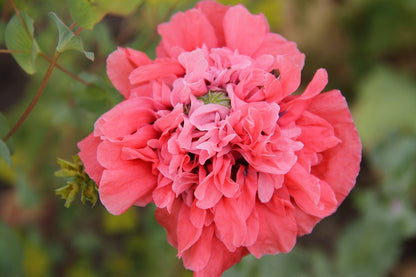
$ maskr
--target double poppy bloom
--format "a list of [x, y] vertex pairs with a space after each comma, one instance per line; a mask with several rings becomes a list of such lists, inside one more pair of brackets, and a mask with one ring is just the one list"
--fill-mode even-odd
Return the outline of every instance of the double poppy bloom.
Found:
[[194, 276], [218, 276], [249, 253], [259, 258], [263, 255], [289, 252], [293, 247], [297, 237], [311, 232], [315, 224], [335, 211], [354, 185], [361, 158], [361, 144], [345, 99], [337, 89], [321, 93], [327, 83], [327, 72], [320, 68], [303, 91], [298, 91], [304, 59], [295, 44], [270, 31], [264, 15], [251, 15], [244, 6], [225, 6], [212, 1], [202, 1], [189, 11], [175, 14], [170, 22], [159, 25], [158, 31], [162, 38], [157, 48], [157, 58], [152, 60], [142, 52], [127, 48], [119, 48], [107, 58], [107, 71], [109, 78], [125, 99], [98, 119], [91, 134], [79, 143], [80, 156], [90, 177], [97, 183], [101, 201], [110, 213], [121, 214], [133, 205], [144, 206], [152, 202], [156, 205], [156, 219], [166, 230], [169, 243], [178, 249], [178, 256], [182, 257], [185, 267], [194, 271]]

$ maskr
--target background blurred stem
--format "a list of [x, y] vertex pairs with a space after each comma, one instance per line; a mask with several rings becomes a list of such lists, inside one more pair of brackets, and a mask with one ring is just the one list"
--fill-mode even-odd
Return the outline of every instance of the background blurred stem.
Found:
[[38, 101], [41, 95], [44, 90], [53, 70], [60, 55], [60, 53], [59, 52], [55, 52], [54, 58], [52, 60], [49, 66], [40, 86], [33, 99], [23, 114], [18, 121], [4, 138], [3, 140], [6, 141], [17, 131], [22, 124], [33, 109], [36, 104]]
[[[73, 73], [72, 73], [57, 63], [55, 65], [56, 69], [57, 68], [61, 71], [66, 74], [70, 77], [79, 82], [87, 86], [91, 86], [92, 85], [88, 82], [79, 77]], [[52, 58], [48, 57], [45, 53], [41, 52], [40, 51], [39, 55], [46, 60], [51, 63], [52, 62]]]
[[33, 38], [22, 17], [14, 2], [12, 1], [14, 0], [9, 0], [9, 3], [12, 5], [15, 12], [21, 23], [25, 30], [25, 31], [29, 37], [30, 38], [33, 40]]

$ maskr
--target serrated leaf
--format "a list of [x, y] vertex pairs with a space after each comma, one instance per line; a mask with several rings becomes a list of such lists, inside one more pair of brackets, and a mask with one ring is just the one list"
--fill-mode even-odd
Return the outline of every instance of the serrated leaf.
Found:
[[143, 0], [121, 0], [117, 1], [103, 0], [66, 0], [72, 17], [77, 24], [84, 28], [91, 29], [108, 13], [118, 15], [126, 15], [133, 11]]
[[79, 191], [79, 185], [71, 182], [68, 182], [68, 185], [65, 186], [61, 188], [55, 190], [56, 194], [61, 196], [61, 198], [66, 200], [64, 206], [67, 208], [69, 208], [71, 204], [75, 199], [75, 197]]
[[57, 162], [61, 167], [61, 168], [69, 170], [76, 170], [76, 166], [75, 164], [65, 160], [57, 158]]
[[36, 71], [36, 59], [39, 52], [39, 47], [34, 37], [34, 22], [32, 18], [28, 16], [25, 12], [21, 11], [20, 14], [24, 24], [24, 26], [17, 15], [14, 15], [7, 25], [5, 32], [5, 38], [7, 49], [12, 50], [19, 51], [19, 53], [12, 53], [12, 55], [20, 66], [25, 71], [29, 74], [34, 74]]
[[2, 140], [0, 140], [0, 158], [2, 159], [11, 167], [12, 164], [10, 151], [6, 143]]
[[64, 178], [76, 176], [78, 173], [78, 172], [74, 170], [62, 169], [60, 170], [55, 172], [55, 176], [58, 177], [64, 177]]
[[87, 201], [88, 201], [93, 204], [91, 205], [94, 207], [98, 199], [97, 191], [97, 187], [95, 183], [91, 181], [89, 182], [87, 182], [82, 189], [81, 194], [81, 200], [84, 205], [86, 200]]
[[48, 15], [52, 18], [56, 25], [58, 30], [59, 36], [58, 44], [56, 48], [56, 52], [62, 53], [70, 50], [74, 50], [83, 53], [86, 57], [92, 61], [94, 60], [94, 53], [92, 52], [85, 51], [81, 37], [75, 36], [71, 29], [67, 26], [59, 19], [55, 13], [52, 12]]

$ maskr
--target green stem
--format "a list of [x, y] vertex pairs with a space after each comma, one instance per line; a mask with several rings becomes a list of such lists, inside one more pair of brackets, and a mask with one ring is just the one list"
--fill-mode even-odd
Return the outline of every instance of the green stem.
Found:
[[15, 53], [29, 53], [29, 51], [21, 50], [14, 50], [4, 49], [0, 49], [0, 53], [6, 53], [10, 54]]
[[14, 2], [12, 1], [14, 0], [9, 0], [9, 3], [12, 5], [15, 12], [18, 18], [25, 30], [25, 31], [31, 40], [33, 40], [33, 38], [31, 34], [22, 17]]
[[[91, 84], [90, 83], [86, 81], [74, 74], [69, 71], [57, 63], [56, 63], [55, 67], [59, 69], [61, 71], [66, 74], [70, 77], [79, 82], [85, 85], [86, 86], [91, 86]], [[50, 63], [52, 62], [52, 59], [44, 53], [42, 52], [40, 52], [39, 55]]]
[[60, 53], [56, 52], [49, 66], [40, 86], [33, 99], [23, 114], [18, 121], [4, 138], [3, 140], [6, 141], [16, 132], [31, 112], [38, 101], [41, 95], [44, 90], [53, 70], [60, 55]]
[[1, 21], [5, 23], [7, 22], [8, 12], [9, 14], [9, 2], [5, 2], [4, 4], [4, 8], [2, 16]]

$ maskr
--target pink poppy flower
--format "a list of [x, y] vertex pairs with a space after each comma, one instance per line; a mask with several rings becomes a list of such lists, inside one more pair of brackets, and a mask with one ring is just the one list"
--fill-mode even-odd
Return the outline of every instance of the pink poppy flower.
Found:
[[361, 158], [361, 144], [345, 99], [338, 90], [321, 93], [327, 83], [327, 72], [320, 68], [304, 91], [293, 94], [299, 87], [304, 58], [294, 43], [286, 40], [278, 34], [271, 33], [264, 15], [251, 15], [243, 5], [225, 6], [212, 1], [202, 1], [189, 11], [175, 14], [169, 22], [161, 24], [158, 29], [162, 39], [157, 49], [157, 58], [153, 61], [143, 53], [129, 48], [119, 48], [108, 57], [107, 70], [110, 80], [126, 99], [99, 118], [95, 124], [94, 132], [79, 143], [80, 156], [90, 177], [96, 181], [102, 203], [112, 214], [121, 214], [133, 205], [143, 206], [151, 202], [157, 206], [156, 219], [166, 230], [169, 243], [177, 248], [186, 268], [194, 271], [194, 276], [218, 276], [249, 253], [259, 258], [264, 255], [290, 252], [298, 237], [311, 232], [316, 223], [336, 210], [354, 185]]

